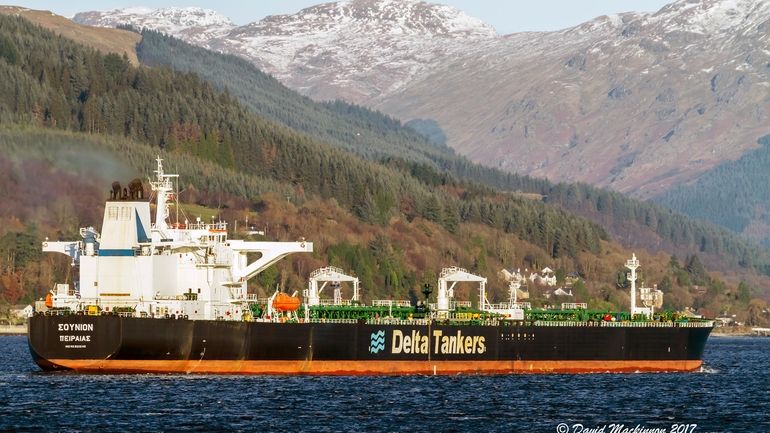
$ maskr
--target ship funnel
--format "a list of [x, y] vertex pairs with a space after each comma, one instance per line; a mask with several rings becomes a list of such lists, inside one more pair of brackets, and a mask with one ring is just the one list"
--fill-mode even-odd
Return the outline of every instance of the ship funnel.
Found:
[[134, 255], [134, 250], [142, 243], [150, 242], [150, 207], [148, 202], [118, 201], [110, 201], [106, 203], [99, 247], [99, 256], [127, 256]]

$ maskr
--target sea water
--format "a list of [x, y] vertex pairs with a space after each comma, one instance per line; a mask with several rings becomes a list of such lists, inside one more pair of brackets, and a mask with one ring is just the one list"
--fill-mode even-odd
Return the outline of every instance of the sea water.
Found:
[[341, 377], [288, 377], [164, 375], [104, 375], [42, 372], [31, 360], [25, 336], [0, 336], [0, 431], [236, 431], [283, 432], [306, 431], [334, 432], [341, 431], [498, 432], [615, 433], [654, 432], [681, 433], [729, 432], [770, 432], [770, 338], [730, 337], [711, 337], [706, 346], [703, 371], [692, 373], [465, 376]]

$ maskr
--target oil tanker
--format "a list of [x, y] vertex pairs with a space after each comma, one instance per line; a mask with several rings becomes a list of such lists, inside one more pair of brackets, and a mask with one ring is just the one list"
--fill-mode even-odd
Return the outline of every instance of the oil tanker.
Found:
[[[247, 281], [289, 254], [313, 252], [313, 244], [303, 239], [293, 242], [228, 240], [226, 223], [170, 219], [171, 208], [179, 212], [173, 181], [177, 176], [165, 173], [159, 157], [154, 179], [149, 182], [155, 203], [155, 217], [152, 223], [150, 200], [145, 200], [142, 182], [134, 179], [125, 190], [116, 183], [105, 207], [101, 232], [91, 227], [81, 228], [81, 241], [44, 241], [42, 250], [69, 255], [80, 276], [75, 284], [57, 284], [46, 297], [45, 304], [28, 322], [29, 349], [41, 369], [104, 373], [288, 374], [344, 375], [566, 373], [661, 371], [692, 371], [701, 368], [704, 348], [714, 321], [682, 317], [654, 310], [663, 300], [660, 291], [636, 287], [637, 257], [628, 260], [632, 308], [627, 312], [591, 311], [581, 304], [563, 305], [561, 309], [534, 309], [516, 298], [522, 281], [511, 280], [508, 301], [492, 305], [487, 298], [486, 279], [455, 266], [442, 269], [433, 298], [431, 287], [424, 288], [425, 301], [373, 300], [369, 306], [361, 302], [358, 279], [333, 266], [313, 271], [302, 295], [276, 292], [264, 299], [247, 293]], [[478, 301], [474, 304], [453, 298], [457, 283], [478, 284]], [[351, 299], [342, 299], [342, 285], [353, 286]], [[321, 296], [327, 287], [334, 293], [329, 299]], [[643, 306], [637, 306], [637, 290]]]

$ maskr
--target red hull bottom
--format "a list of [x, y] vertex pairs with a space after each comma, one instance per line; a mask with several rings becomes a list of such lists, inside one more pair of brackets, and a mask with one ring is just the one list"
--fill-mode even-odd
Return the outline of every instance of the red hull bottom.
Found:
[[480, 374], [506, 374], [591, 373], [652, 372], [687, 372], [699, 369], [702, 364], [702, 360], [660, 360], [576, 361], [375, 361], [251, 361], [247, 360], [203, 361], [111, 360], [91, 360], [51, 359], [46, 361], [54, 369], [65, 369], [88, 373], [166, 373], [211, 374], [278, 375], [401, 375], [418, 374], [427, 375]]

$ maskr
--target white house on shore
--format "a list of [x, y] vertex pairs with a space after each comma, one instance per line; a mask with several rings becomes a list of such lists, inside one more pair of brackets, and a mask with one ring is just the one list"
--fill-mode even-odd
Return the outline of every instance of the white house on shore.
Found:
[[515, 283], [517, 286], [516, 290], [517, 294], [517, 299], [529, 299], [530, 295], [528, 290], [526, 286], [526, 278], [522, 274], [519, 269], [514, 270], [502, 269], [499, 274], [503, 280], [509, 283]]
[[26, 319], [30, 317], [34, 314], [34, 307], [31, 305], [14, 305], [10, 310], [11, 316], [21, 319]]
[[549, 267], [545, 267], [539, 272], [532, 272], [529, 277], [529, 280], [533, 283], [547, 286], [552, 287], [556, 286], [557, 282], [556, 277], [553, 270]]

